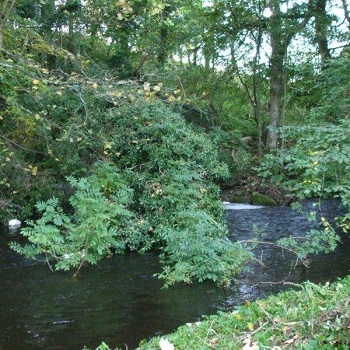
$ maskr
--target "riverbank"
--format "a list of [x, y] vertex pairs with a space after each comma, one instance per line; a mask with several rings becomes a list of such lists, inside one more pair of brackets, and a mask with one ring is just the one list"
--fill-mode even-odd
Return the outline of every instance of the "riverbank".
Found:
[[[164, 336], [153, 338], [149, 341], [142, 341], [138, 350], [154, 350], [158, 349], [167, 350], [175, 349], [176, 350], [223, 349], [227, 350], [290, 349], [348, 349], [350, 345], [350, 275], [343, 279], [331, 284], [319, 285], [308, 282], [304, 283], [296, 290], [287, 291], [267, 298], [243, 305], [233, 312], [222, 313], [207, 317], [203, 321], [179, 327], [174, 333]], [[109, 348], [101, 347], [100, 350]]]

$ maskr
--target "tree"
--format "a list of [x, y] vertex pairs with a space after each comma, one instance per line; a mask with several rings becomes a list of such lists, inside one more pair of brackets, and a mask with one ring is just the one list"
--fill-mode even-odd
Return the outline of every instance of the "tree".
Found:
[[329, 47], [328, 42], [327, 32], [330, 24], [330, 19], [328, 14], [327, 16], [326, 8], [327, 0], [316, 0], [315, 3], [315, 16], [314, 14], [315, 20], [315, 39], [317, 43], [318, 47], [319, 54], [322, 62], [325, 68], [327, 62], [331, 59], [331, 55]]
[[281, 125], [281, 109], [284, 81], [284, 62], [289, 45], [294, 36], [304, 28], [312, 16], [311, 7], [311, 0], [307, 4], [299, 5], [295, 4], [292, 8], [288, 9], [283, 13], [281, 9], [281, 0], [271, 0], [269, 5], [271, 12], [271, 16], [269, 22], [269, 27], [271, 51], [270, 66], [271, 64], [270, 85], [270, 114], [269, 127], [267, 139], [267, 145], [269, 149], [273, 149], [277, 148], [278, 142], [276, 128]]

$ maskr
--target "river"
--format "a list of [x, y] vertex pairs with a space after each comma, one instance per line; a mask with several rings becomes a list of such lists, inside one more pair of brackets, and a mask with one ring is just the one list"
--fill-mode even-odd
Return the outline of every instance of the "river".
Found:
[[[225, 291], [208, 282], [189, 286], [179, 285], [166, 290], [161, 290], [162, 282], [152, 276], [161, 269], [154, 253], [139, 255], [131, 253], [103, 260], [99, 265], [84, 267], [76, 278], [69, 272], [52, 273], [45, 264], [28, 261], [10, 250], [8, 242], [22, 240], [17, 230], [10, 230], [6, 227], [0, 227], [0, 349], [37, 350], [82, 349], [86, 346], [94, 350], [103, 340], [113, 348], [134, 349], [142, 339], [170, 332], [182, 324], [199, 320], [202, 315], [214, 314], [219, 310], [229, 310], [240, 304], [245, 300], [251, 300], [290, 287], [290, 282], [297, 283], [307, 280], [318, 282], [334, 281], [338, 277], [343, 277], [350, 272], [349, 236], [343, 234], [343, 239], [336, 252], [312, 258], [309, 268], [300, 265], [289, 274], [290, 260], [279, 250], [268, 246], [259, 248], [257, 253], [266, 265], [252, 264], [239, 276], [238, 281]], [[276, 207], [247, 210], [227, 210], [227, 218], [232, 239], [248, 239], [251, 235], [253, 224], [267, 232], [267, 240], [271, 241], [288, 234], [305, 233], [311, 226], [305, 217], [286, 207]], [[339, 212], [336, 202], [327, 202], [324, 206], [322, 215], [331, 217]], [[285, 284], [273, 284], [283, 280], [288, 276]], [[305, 203], [306, 209], [312, 209], [309, 203]]]

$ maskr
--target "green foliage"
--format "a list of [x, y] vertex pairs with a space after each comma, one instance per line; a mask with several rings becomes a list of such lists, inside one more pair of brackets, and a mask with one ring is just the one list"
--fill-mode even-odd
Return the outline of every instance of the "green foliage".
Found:
[[[264, 68], [256, 62], [246, 62], [237, 80], [238, 57], [221, 58], [217, 49], [240, 53], [253, 48], [242, 47], [242, 37], [255, 32], [261, 11], [254, 4], [238, 3], [234, 6], [221, 1], [205, 5], [200, 1], [122, 1], [116, 2], [96, 1], [57, 3], [51, 1], [30, 3], [25, 0], [16, 3], [16, 23], [9, 19], [4, 32], [4, 47], [0, 59], [0, 209], [3, 220], [15, 214], [18, 218], [31, 216], [35, 202], [42, 201], [38, 208], [44, 222], [32, 222], [31, 226], [38, 230], [28, 234], [28, 238], [37, 236], [45, 242], [44, 234], [50, 215], [62, 216], [63, 224], [49, 234], [49, 246], [38, 246], [36, 252], [48, 250], [47, 257], [59, 256], [56, 266], [76, 266], [85, 261], [96, 261], [112, 247], [118, 251], [126, 247], [143, 251], [152, 247], [161, 249], [164, 271], [159, 275], [169, 283], [209, 278], [223, 283], [250, 256], [239, 245], [227, 242], [223, 208], [218, 198], [218, 183], [228, 179], [228, 169], [221, 161], [229, 162], [231, 175], [244, 173], [252, 158], [240, 139], [244, 135], [259, 136], [267, 117], [265, 105], [268, 92]], [[344, 159], [340, 162], [337, 148], [331, 155], [326, 146], [322, 146], [311, 163], [308, 155], [302, 158], [304, 143], [297, 141], [297, 152], [286, 154], [289, 174], [279, 172], [279, 160], [272, 155], [264, 171], [294, 187], [306, 197], [322, 191], [348, 193], [346, 147], [340, 151]], [[173, 102], [195, 105], [203, 114], [211, 126], [219, 126], [208, 136], [195, 132], [181, 117], [159, 101], [160, 96], [173, 108]], [[343, 88], [330, 95], [344, 98], [344, 105], [336, 112], [339, 119], [347, 116], [346, 60], [340, 60], [322, 74], [322, 90], [343, 73]], [[44, 202], [54, 194], [63, 197], [65, 193], [54, 190], [63, 186], [67, 177], [77, 190], [69, 201], [75, 212], [69, 222], [64, 221], [58, 202]], [[62, 236], [68, 247], [76, 240], [75, 253], [62, 251], [61, 255], [54, 251]], [[173, 61], [173, 55], [188, 56], [189, 63]], [[313, 164], [322, 157], [327, 158], [327, 168]], [[329, 104], [327, 111], [332, 110], [332, 102], [318, 91], [318, 96], [324, 96], [323, 105]], [[99, 226], [101, 241], [95, 239], [91, 232]], [[121, 77], [137, 76], [138, 81], [117, 81]], [[217, 71], [211, 67], [218, 62], [229, 69]], [[117, 204], [127, 211], [118, 214], [111, 209]], [[70, 254], [75, 257], [72, 261], [59, 257]], [[232, 20], [228, 13], [243, 15]], [[84, 241], [88, 246], [90, 257], [85, 254]], [[200, 65], [200, 56], [204, 56], [205, 68]], [[301, 173], [303, 177], [301, 184], [295, 180]], [[118, 169], [107, 168], [111, 165], [118, 165]], [[252, 117], [252, 105], [257, 113]], [[322, 134], [317, 143], [322, 144]], [[328, 144], [334, 145], [328, 136]], [[274, 174], [269, 173], [271, 164]]]
[[241, 134], [237, 132], [226, 131], [217, 127], [215, 127], [210, 130], [208, 134], [211, 140], [213, 140], [218, 146], [219, 150], [218, 152], [219, 160], [227, 165], [229, 170], [230, 177], [224, 182], [228, 184], [238, 177], [243, 173], [248, 173], [254, 161], [254, 157], [249, 149], [247, 145], [242, 142]]
[[[109, 77], [104, 79], [87, 77], [83, 69], [90, 64], [83, 60], [78, 71], [69, 70], [63, 74], [45, 68], [36, 62], [33, 55], [22, 58], [13, 54], [1, 58], [1, 94], [4, 98], [2, 109], [1, 160], [2, 190], [1, 206], [5, 218], [15, 214], [20, 218], [31, 216], [35, 202], [40, 200], [36, 207], [41, 217], [36, 221], [30, 221], [22, 233], [28, 237], [29, 245], [24, 247], [13, 244], [14, 249], [29, 257], [44, 257], [58, 269], [79, 268], [84, 262], [95, 263], [111, 250], [122, 251], [126, 248], [144, 251], [153, 247], [161, 250], [165, 270], [160, 275], [168, 285], [180, 281], [212, 279], [220, 283], [224, 283], [250, 255], [238, 245], [230, 243], [225, 236], [227, 232], [222, 205], [218, 198], [219, 187], [213, 183], [229, 177], [227, 167], [218, 160], [217, 145], [204, 134], [196, 133], [181, 117], [154, 97], [161, 88], [161, 84], [151, 87], [130, 83], [121, 84]], [[66, 219], [57, 199], [48, 199], [56, 188], [65, 187], [65, 178], [76, 189], [69, 201], [74, 213]], [[36, 53], [48, 55], [64, 55], [64, 49], [56, 51], [33, 32]], [[118, 169], [110, 169], [105, 163], [118, 164]], [[64, 199], [65, 192], [55, 191]], [[68, 55], [70, 61], [76, 63], [75, 58]]]
[[123, 183], [116, 184], [117, 189], [107, 196], [97, 187], [93, 180], [85, 178], [77, 179], [70, 177], [67, 182], [76, 189], [69, 201], [74, 212], [72, 216], [68, 216], [58, 204], [58, 200], [53, 198], [45, 202], [38, 202], [36, 208], [42, 217], [35, 221], [29, 220], [26, 227], [21, 230], [21, 234], [28, 238], [29, 244], [22, 246], [16, 243], [10, 244], [13, 249], [29, 258], [36, 258], [43, 255], [49, 264], [54, 261], [56, 270], [68, 270], [72, 268], [80, 268], [84, 262], [95, 264], [103, 257], [110, 253], [110, 248], [119, 253], [123, 251], [126, 243], [123, 237], [125, 227], [130, 229], [129, 222], [132, 215], [125, 206], [130, 199], [129, 191]]
[[132, 170], [130, 185], [134, 189], [137, 200], [137, 210], [143, 213], [152, 227], [154, 241], [161, 247], [162, 253], [161, 259], [165, 265], [164, 270], [159, 276], [169, 284], [181, 281], [190, 282], [194, 279], [202, 280], [211, 279], [220, 282], [227, 281], [229, 276], [236, 272], [249, 255], [237, 245], [233, 245], [225, 237], [227, 232], [223, 219], [223, 209], [218, 197], [218, 187], [211, 181], [227, 176], [227, 168], [217, 161], [217, 152], [214, 145], [202, 134], [196, 134], [181, 118], [159, 103], [135, 101], [133, 105], [122, 105], [105, 119], [103, 127], [109, 134], [112, 126], [119, 131], [117, 135], [110, 134], [109, 157], [121, 166]]
[[325, 227], [323, 231], [314, 229], [309, 231], [302, 237], [290, 237], [279, 239], [276, 243], [280, 246], [284, 248], [289, 248], [296, 254], [298, 259], [302, 261], [306, 259], [310, 254], [316, 254], [321, 252], [328, 253], [335, 250], [340, 239], [334, 229], [330, 226], [328, 222], [324, 222]]
[[189, 284], [195, 278], [201, 281], [208, 279], [218, 282], [227, 284], [231, 278], [237, 274], [250, 257], [249, 253], [243, 250], [239, 244], [233, 244], [226, 237], [227, 232], [223, 230], [224, 227], [216, 222], [204, 211], [193, 208], [187, 208], [183, 211], [177, 212], [172, 218], [170, 225], [160, 225], [157, 227], [162, 239], [168, 243], [163, 249], [163, 253], [161, 258], [165, 265], [164, 269], [160, 277], [166, 280], [167, 284], [171, 284], [183, 280]]
[[344, 52], [341, 56], [335, 59], [331, 60], [327, 66], [327, 69], [322, 72], [319, 83], [316, 87], [321, 91], [321, 95], [316, 107], [312, 110], [311, 117], [313, 120], [318, 121], [322, 118], [327, 121], [333, 122], [337, 122], [349, 116], [350, 102], [350, 66], [349, 59], [350, 55], [348, 52]]
[[[329, 124], [321, 126], [309, 126], [284, 128], [280, 131], [288, 144], [289, 139], [292, 144], [288, 149], [279, 150], [274, 154], [270, 154], [266, 156], [261, 166], [258, 170], [261, 176], [268, 178], [277, 183], [286, 187], [289, 192], [294, 193], [299, 199], [312, 198], [339, 198], [348, 212], [338, 219], [338, 224], [346, 233], [349, 229], [350, 194], [350, 161], [349, 157], [350, 145], [349, 120], [344, 119], [335, 124]], [[301, 244], [299, 240], [282, 240], [281, 245], [286, 244], [303, 256], [307, 253], [302, 250], [307, 249], [312, 253], [316, 253], [321, 250], [330, 251], [334, 249], [339, 238], [327, 221], [321, 217], [324, 227], [324, 231], [312, 231], [304, 237], [305, 241]]]
[[259, 170], [260, 175], [271, 179], [278, 184], [282, 184], [301, 198], [341, 196], [349, 192], [349, 173], [350, 161], [348, 156], [350, 147], [349, 121], [345, 119], [336, 124], [329, 124], [321, 126], [286, 127], [280, 130], [280, 134], [284, 137], [286, 143], [291, 142], [291, 146], [287, 149], [277, 151], [276, 154], [270, 154], [266, 156]]
[[344, 50], [343, 54], [327, 62], [326, 66], [321, 66], [310, 62], [302, 64], [298, 62], [294, 68], [293, 74], [293, 81], [289, 84], [290, 91], [286, 116], [289, 124], [300, 125], [308, 124], [311, 122], [317, 126], [325, 122], [337, 123], [348, 116], [350, 103], [349, 96], [350, 87], [349, 82], [349, 53]]
[[[66, 116], [55, 108], [49, 110], [43, 122], [61, 126], [55, 138], [47, 137], [49, 147], [52, 151], [52, 157], [45, 162], [40, 162], [41, 166], [55, 168], [62, 174], [69, 173], [80, 174], [88, 170], [87, 162], [105, 159], [89, 170], [89, 176], [78, 180], [68, 176], [69, 183], [77, 189], [69, 201], [74, 211], [71, 221], [53, 231], [54, 237], [61, 237], [47, 243], [45, 236], [48, 222], [51, 231], [50, 213], [59, 214], [56, 203], [53, 210], [50, 201], [37, 207], [43, 217], [36, 222], [32, 222], [23, 232], [35, 246], [22, 248], [13, 246], [18, 251], [30, 257], [42, 253], [57, 260], [56, 268], [63, 269], [80, 266], [83, 262], [95, 263], [111, 249], [121, 251], [126, 247], [143, 251], [152, 247], [161, 249], [164, 269], [159, 276], [168, 284], [184, 281], [211, 279], [219, 283], [226, 283], [250, 256], [243, 248], [228, 241], [223, 208], [218, 198], [219, 187], [212, 182], [228, 176], [227, 167], [218, 161], [217, 146], [204, 135], [194, 132], [181, 117], [150, 97], [132, 98], [132, 104], [122, 91], [108, 95], [118, 107], [102, 112], [103, 98], [98, 99], [90, 92], [84, 90], [86, 105], [89, 110], [89, 119], [84, 112], [69, 119], [69, 101], [73, 101], [72, 106], [80, 104], [77, 99], [65, 97], [60, 106], [68, 103], [65, 109]], [[114, 170], [105, 163], [117, 164], [122, 171]], [[138, 93], [131, 89], [127, 96], [134, 96]], [[51, 211], [45, 211], [45, 205], [49, 206]], [[90, 103], [94, 103], [94, 109], [90, 109]], [[53, 163], [53, 158], [58, 159], [57, 164]], [[46, 99], [51, 106], [50, 96]], [[96, 87], [96, 91], [104, 91]]]

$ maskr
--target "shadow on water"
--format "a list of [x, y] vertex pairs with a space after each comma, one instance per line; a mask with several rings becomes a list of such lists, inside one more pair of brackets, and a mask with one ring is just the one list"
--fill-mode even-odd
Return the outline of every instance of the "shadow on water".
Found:
[[[113, 347], [135, 349], [141, 339], [170, 332], [182, 324], [196, 321], [203, 315], [212, 314], [220, 310], [228, 310], [246, 300], [252, 300], [285, 287], [264, 282], [283, 280], [288, 273], [290, 261], [278, 250], [265, 247], [257, 252], [263, 259], [267, 267], [256, 264], [250, 265], [241, 276], [238, 282], [225, 293], [210, 282], [188, 286], [179, 285], [167, 290], [161, 290], [162, 282], [153, 276], [160, 268], [157, 257], [151, 253], [142, 255], [132, 254], [106, 259], [98, 265], [84, 268], [75, 279], [71, 273], [52, 273], [45, 264], [33, 264], [11, 251], [8, 246], [9, 241], [20, 239], [18, 231], [10, 231], [3, 227], [0, 232], [0, 275], [1, 281], [0, 292], [0, 349], [82, 349], [85, 345], [94, 350], [103, 340]], [[267, 239], [273, 241], [279, 237], [291, 234], [301, 234], [307, 230], [310, 225], [304, 217], [288, 208], [264, 208], [253, 210], [228, 210], [227, 215], [232, 239], [248, 239], [251, 235], [253, 224], [267, 231]], [[312, 260], [309, 268], [298, 267], [290, 274], [288, 282], [299, 283], [306, 280], [317, 282], [332, 281], [349, 273], [350, 265], [349, 250], [350, 238], [346, 236], [336, 252]], [[325, 206], [324, 216], [333, 216], [338, 210], [333, 201]]]
[[215, 313], [218, 308], [219, 291], [210, 282], [189, 287], [181, 285], [162, 291], [162, 282], [152, 275], [161, 270], [156, 256], [151, 253], [140, 255], [130, 253], [102, 261], [98, 266], [89, 266], [81, 270], [78, 277], [74, 278], [71, 273], [52, 273], [45, 264], [35, 264], [23, 259], [9, 249], [7, 243], [20, 237], [14, 233], [3, 229], [0, 238], [0, 277], [2, 282], [0, 288], [1, 305], [0, 320], [0, 349], [82, 349], [85, 345], [94, 350], [103, 340], [112, 346], [124, 347], [126, 343], [129, 349], [135, 348], [141, 339], [157, 334], [163, 334], [171, 331], [182, 323], [189, 321], [197, 321], [201, 315]]

